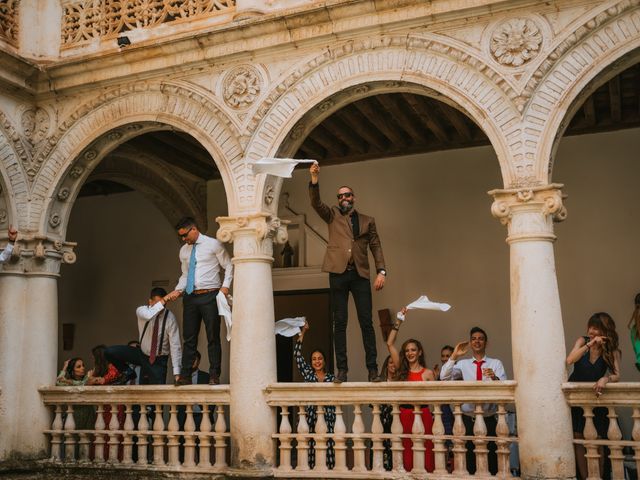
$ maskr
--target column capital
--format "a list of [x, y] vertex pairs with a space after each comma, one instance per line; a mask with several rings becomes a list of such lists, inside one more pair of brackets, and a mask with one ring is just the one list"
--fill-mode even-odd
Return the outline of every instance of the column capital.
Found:
[[245, 261], [256, 261], [273, 262], [273, 243], [283, 244], [289, 239], [286, 225], [288, 222], [266, 213], [259, 213], [233, 217], [217, 217], [216, 221], [221, 225], [215, 237], [223, 243], [234, 243], [234, 263]]
[[553, 231], [553, 222], [561, 222], [568, 216], [562, 200], [567, 197], [561, 192], [564, 185], [555, 183], [537, 187], [510, 189], [497, 189], [487, 192], [495, 199], [491, 207], [491, 214], [500, 220], [502, 224], [508, 227], [509, 234], [507, 238], [508, 243], [533, 240], [554, 241], [556, 238]]
[[77, 242], [68, 242], [42, 235], [34, 234], [20, 234], [15, 243], [11, 258], [2, 266], [1, 274], [20, 275], [49, 276], [58, 277], [60, 273], [60, 267], [62, 263], [69, 264], [75, 263], [77, 258], [73, 248], [77, 247]]

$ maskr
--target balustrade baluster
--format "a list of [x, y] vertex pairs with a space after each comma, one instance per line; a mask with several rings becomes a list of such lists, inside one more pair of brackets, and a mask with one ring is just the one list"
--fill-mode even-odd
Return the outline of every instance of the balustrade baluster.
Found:
[[137, 462], [138, 465], [148, 465], [148, 438], [149, 424], [147, 414], [147, 405], [140, 405], [140, 415], [137, 427], [138, 432], [136, 441], [137, 455], [138, 455]]
[[354, 419], [352, 427], [352, 431], [354, 435], [353, 441], [354, 463], [353, 472], [366, 472], [366, 467], [365, 457], [366, 451], [365, 440], [361, 435], [365, 433], [365, 428], [362, 416], [361, 404], [354, 404]]
[[68, 404], [66, 412], [67, 414], [64, 423], [64, 431], [65, 461], [70, 462], [75, 462], [75, 429], [74, 408], [72, 404]]
[[392, 403], [392, 423], [391, 427], [392, 439], [392, 455], [393, 471], [402, 473], [405, 472], [403, 461], [403, 450], [404, 450], [402, 442], [403, 427], [400, 420], [400, 411], [398, 403]]
[[[632, 439], [636, 442], [640, 442], [640, 407], [634, 407], [632, 416], [633, 420]], [[640, 447], [636, 447], [634, 453], [634, 458], [636, 462], [636, 472], [640, 472]]]
[[119, 434], [115, 432], [119, 431], [118, 410], [118, 405], [112, 403], [111, 408], [111, 414], [110, 421], [108, 427], [109, 432], [113, 432], [108, 435], [108, 463], [114, 464], [119, 462], [118, 461]]
[[325, 412], [325, 406], [321, 405], [317, 405], [317, 419], [315, 427], [316, 440], [315, 443], [315, 454], [316, 454], [314, 471], [322, 472], [328, 470], [327, 461], [327, 435], [328, 429], [324, 414]]
[[447, 448], [445, 444], [445, 440], [440, 437], [446, 433], [442, 419], [442, 409], [440, 404], [435, 404], [433, 413], [434, 417], [434, 420], [432, 428], [432, 433], [435, 437], [433, 441], [434, 445], [433, 449], [435, 462], [435, 468], [433, 473], [442, 475], [447, 473], [446, 466], [446, 460]]
[[164, 456], [164, 432], [163, 409], [162, 405], [158, 404], [155, 407], [155, 417], [153, 423], [153, 465], [165, 465]]
[[225, 435], [227, 428], [226, 424], [224, 407], [222, 404], [218, 404], [216, 410], [217, 417], [215, 423], [215, 466], [219, 468], [223, 468], [227, 466], [226, 457], [226, 442]]
[[466, 435], [466, 430], [462, 416], [461, 405], [460, 403], [455, 403], [452, 408], [454, 415], [453, 435], [454, 435], [453, 443], [454, 463], [454, 472], [461, 475], [466, 475], [467, 471], [466, 460], [466, 441], [461, 438]]
[[62, 405], [56, 403], [54, 410], [54, 419], [51, 427], [52, 431], [51, 438], [51, 456], [54, 461], [61, 461], [62, 459], [61, 453], [62, 435], [61, 431], [63, 427], [62, 414]]
[[99, 463], [103, 463], [105, 458], [104, 457], [104, 446], [108, 435], [104, 433], [105, 429], [104, 413], [105, 407], [102, 403], [97, 406], [97, 413], [96, 418], [95, 427], [94, 454], [94, 462]]
[[420, 404], [416, 404], [413, 411], [412, 438], [413, 466], [412, 473], [422, 474], [426, 472], [425, 463], [425, 454], [426, 448], [424, 439], [425, 429], [422, 417], [422, 412]]
[[373, 437], [372, 448], [373, 452], [372, 467], [373, 472], [381, 473], [384, 472], [383, 455], [384, 448], [382, 436], [384, 433], [384, 428], [381, 419], [381, 406], [378, 404], [373, 404], [373, 417], [371, 431]]
[[186, 418], [184, 426], [184, 457], [183, 466], [188, 467], [193, 467], [196, 465], [195, 461], [196, 439], [195, 433], [196, 427], [194, 418], [193, 405], [189, 404], [185, 406], [186, 410]]
[[291, 436], [292, 428], [289, 419], [289, 407], [286, 405], [281, 405], [281, 419], [278, 431], [280, 435], [280, 444], [279, 448], [280, 452], [280, 464], [278, 468], [279, 471], [291, 471]]
[[600, 478], [599, 465], [599, 457], [598, 446], [592, 442], [597, 439], [597, 432], [593, 420], [594, 415], [592, 406], [584, 406], [585, 426], [583, 432], [584, 438], [586, 442], [585, 446], [586, 450], [585, 458], [587, 459], [587, 463], [588, 475], [587, 480], [596, 480]]
[[124, 431], [122, 445], [123, 443], [123, 453], [122, 464], [129, 465], [133, 464], [133, 436], [134, 424], [132, 415], [133, 409], [132, 404], [125, 404], [125, 421], [123, 427]]
[[180, 441], [179, 443], [180, 435], [177, 433], [180, 429], [177, 414], [177, 410], [178, 406], [173, 403], [170, 407], [170, 416], [167, 428], [168, 465], [175, 466], [180, 465], [179, 453]]
[[199, 440], [199, 453], [198, 466], [200, 467], [207, 468], [211, 466], [211, 445], [212, 443], [210, 433], [212, 430], [212, 426], [210, 418], [211, 413], [210, 406], [206, 404], [202, 404], [202, 419], [199, 430], [200, 432], [198, 436]]
[[510, 463], [509, 465], [510, 445], [508, 440], [509, 434], [509, 428], [506, 420], [507, 412], [504, 404], [498, 404], [498, 419], [496, 427], [497, 445], [498, 473], [498, 477], [503, 478], [510, 477]]
[[306, 411], [305, 407], [301, 405], [298, 412], [299, 418], [297, 428], [297, 433], [296, 437], [297, 441], [297, 461], [296, 470], [303, 471], [309, 471], [309, 448], [308, 441], [309, 427], [306, 418]]
[[475, 437], [474, 440], [475, 449], [474, 450], [476, 462], [476, 475], [488, 475], [488, 452], [486, 436], [487, 434], [487, 428], [484, 420], [482, 404], [475, 404], [475, 421], [473, 431]]
[[[623, 447], [618, 444], [609, 445], [610, 452], [609, 459], [610, 457], [612, 473], [611, 478], [614, 479], [624, 479], [624, 462]], [[608, 440], [618, 442], [622, 440], [622, 433], [618, 424], [618, 417], [614, 407], [609, 407], [608, 410], [609, 426], [607, 434]]]

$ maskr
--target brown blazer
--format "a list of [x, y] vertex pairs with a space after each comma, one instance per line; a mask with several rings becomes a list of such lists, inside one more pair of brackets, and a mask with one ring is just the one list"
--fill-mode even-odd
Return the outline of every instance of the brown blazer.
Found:
[[380, 240], [378, 236], [374, 218], [358, 212], [359, 220], [359, 233], [354, 237], [350, 217], [341, 213], [337, 206], [329, 207], [320, 200], [319, 185], [309, 183], [309, 190], [311, 205], [319, 215], [329, 226], [329, 240], [322, 267], [323, 271], [333, 273], [342, 273], [346, 270], [349, 259], [353, 257], [355, 267], [359, 275], [365, 278], [370, 276], [367, 246], [373, 254], [376, 270], [385, 269], [385, 264]]

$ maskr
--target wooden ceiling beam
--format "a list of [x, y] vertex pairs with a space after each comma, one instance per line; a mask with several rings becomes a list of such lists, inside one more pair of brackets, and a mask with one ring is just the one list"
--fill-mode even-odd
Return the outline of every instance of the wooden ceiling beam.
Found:
[[169, 146], [184, 153], [206, 165], [216, 165], [213, 159], [209, 154], [200, 144], [195, 144], [189, 141], [183, 136], [177, 134], [177, 132], [151, 132], [146, 135], [161, 143]]
[[355, 131], [371, 145], [375, 146], [378, 150], [383, 152], [387, 150], [389, 145], [384, 136], [377, 131], [374, 125], [364, 117], [351, 105], [347, 105], [337, 112], [336, 115], [342, 117], [349, 126], [349, 128]]
[[390, 121], [389, 117], [383, 109], [377, 109], [372, 101], [373, 97], [362, 99], [354, 103], [353, 106], [365, 117], [395, 145], [398, 146], [408, 146], [411, 142], [403, 131], [399, 129], [394, 122]]
[[596, 126], [597, 122], [597, 118], [595, 106], [595, 102], [593, 94], [588, 97], [584, 103], [583, 107], [583, 111], [585, 120], [586, 127], [591, 128]]
[[369, 145], [364, 139], [360, 137], [351, 129], [345, 124], [343, 120], [334, 115], [332, 115], [323, 121], [322, 124], [328, 131], [349, 147], [350, 153], [364, 153], [369, 151]]
[[376, 100], [394, 117], [397, 124], [409, 134], [415, 143], [420, 144], [426, 143], [426, 135], [420, 129], [416, 127], [415, 123], [405, 111], [401, 108], [397, 102], [397, 94], [383, 94], [375, 97]]
[[431, 131], [441, 143], [445, 144], [445, 145], [449, 143], [449, 139], [447, 134], [443, 128], [433, 119], [425, 104], [422, 100], [419, 95], [405, 93], [401, 93], [401, 97], [421, 121], [427, 129]]
[[434, 101], [432, 106], [436, 109], [451, 123], [463, 142], [469, 142], [473, 140], [473, 135], [465, 120], [465, 115], [454, 108], [444, 104], [438, 101]]
[[330, 156], [344, 156], [348, 153], [349, 147], [325, 128], [321, 123], [308, 135], [327, 151]]
[[319, 160], [323, 160], [327, 158], [328, 151], [321, 145], [319, 144], [313, 139], [308, 136], [305, 140], [303, 144], [306, 151], [311, 154], [310, 157], [312, 159]]
[[608, 82], [611, 119], [613, 123], [619, 123], [622, 118], [622, 103], [620, 83], [620, 75], [617, 75]]

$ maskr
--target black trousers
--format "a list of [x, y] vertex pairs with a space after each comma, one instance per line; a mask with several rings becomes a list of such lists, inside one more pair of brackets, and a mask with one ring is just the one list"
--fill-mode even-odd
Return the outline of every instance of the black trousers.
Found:
[[377, 357], [375, 333], [372, 322], [372, 301], [370, 281], [358, 275], [357, 271], [353, 269], [340, 274], [330, 273], [330, 288], [334, 335], [334, 345], [338, 370], [348, 372], [347, 345], [346, 333], [348, 320], [348, 298], [350, 291], [354, 300], [361, 331], [365, 353], [367, 370], [377, 370]]
[[195, 355], [201, 323], [204, 323], [208, 342], [208, 355], [210, 366], [209, 371], [210, 375], [219, 377], [221, 372], [220, 318], [216, 301], [217, 290], [200, 295], [192, 294], [183, 297], [183, 340], [184, 344], [183, 351], [181, 376], [190, 377], [191, 369]]
[[158, 385], [166, 383], [168, 359], [168, 355], [157, 356], [153, 366], [149, 362], [149, 357], [142, 352], [141, 349], [125, 345], [109, 346], [105, 351], [105, 358], [110, 362], [121, 372], [128, 368], [128, 364], [137, 365], [141, 366], [141, 373], [140, 384]]
[[[497, 446], [495, 442], [488, 442], [487, 447], [489, 451], [488, 456], [488, 465], [489, 471], [492, 475], [496, 475], [498, 470], [497, 452]], [[470, 474], [475, 474], [476, 470], [476, 460], [474, 451], [475, 447], [472, 441], [466, 441], [466, 447], [467, 451], [466, 456], [467, 469]], [[484, 416], [484, 420], [487, 430], [487, 436], [496, 436], [497, 419], [495, 415]], [[463, 421], [466, 429], [465, 435], [470, 436], [474, 435], [473, 431], [475, 420], [475, 418], [467, 415], [462, 415]]]

